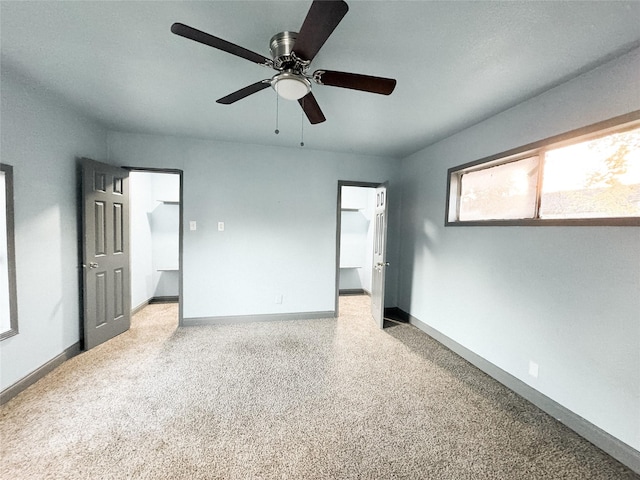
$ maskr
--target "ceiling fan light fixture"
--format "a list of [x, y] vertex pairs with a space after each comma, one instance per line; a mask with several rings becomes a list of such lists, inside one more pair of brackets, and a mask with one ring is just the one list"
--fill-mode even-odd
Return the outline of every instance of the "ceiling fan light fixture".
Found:
[[284, 72], [273, 77], [272, 82], [272, 86], [279, 96], [288, 100], [297, 100], [307, 95], [311, 89], [311, 84], [308, 79], [301, 75], [289, 72]]
[[171, 32], [185, 38], [217, 49], [279, 72], [274, 77], [261, 80], [216, 100], [218, 104], [229, 105], [261, 91], [271, 86], [277, 93], [276, 100], [280, 97], [289, 100], [297, 100], [307, 118], [311, 124], [323, 123], [326, 119], [311, 91], [311, 79], [315, 84], [344, 88], [385, 95], [391, 94], [396, 86], [396, 79], [328, 70], [316, 70], [312, 76], [309, 72], [311, 62], [349, 10], [347, 3], [343, 0], [313, 0], [299, 32], [285, 31], [275, 34], [270, 41], [270, 51], [272, 59], [215, 36], [180, 23], [174, 23], [171, 27]]

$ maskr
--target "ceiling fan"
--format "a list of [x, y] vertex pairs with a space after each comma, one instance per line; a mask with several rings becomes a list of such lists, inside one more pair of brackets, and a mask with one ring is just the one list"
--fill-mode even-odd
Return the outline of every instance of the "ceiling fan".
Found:
[[271, 59], [224, 40], [181, 23], [174, 23], [171, 28], [172, 33], [221, 50], [266, 67], [272, 68], [278, 72], [272, 78], [259, 81], [219, 99], [217, 103], [228, 105], [271, 86], [281, 98], [298, 101], [311, 124], [323, 123], [326, 119], [311, 91], [312, 82], [321, 85], [333, 86], [386, 95], [391, 94], [397, 84], [395, 79], [328, 70], [317, 70], [310, 74], [309, 68], [312, 61], [320, 49], [348, 11], [348, 6], [344, 0], [314, 0], [301, 27], [299, 32], [284, 31], [273, 36], [270, 41]]

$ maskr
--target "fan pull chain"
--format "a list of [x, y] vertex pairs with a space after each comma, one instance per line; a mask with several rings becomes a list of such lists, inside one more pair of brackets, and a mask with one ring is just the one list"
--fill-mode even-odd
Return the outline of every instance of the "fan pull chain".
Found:
[[279, 104], [279, 96], [276, 90], [276, 124], [275, 133], [276, 135], [280, 133], [278, 126], [279, 114], [278, 108]]
[[303, 147], [304, 147], [304, 116], [305, 118], [304, 109], [304, 97], [302, 100], [302, 105], [301, 124], [301, 139], [300, 146]]

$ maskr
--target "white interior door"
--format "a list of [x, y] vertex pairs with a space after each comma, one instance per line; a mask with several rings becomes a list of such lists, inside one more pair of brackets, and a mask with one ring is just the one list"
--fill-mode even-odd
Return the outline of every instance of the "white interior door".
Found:
[[371, 304], [373, 318], [380, 328], [383, 328], [384, 320], [384, 308], [385, 276], [387, 263], [386, 258], [387, 222], [387, 187], [384, 183], [376, 188], [376, 204], [374, 218], [374, 244], [372, 276], [372, 281]]

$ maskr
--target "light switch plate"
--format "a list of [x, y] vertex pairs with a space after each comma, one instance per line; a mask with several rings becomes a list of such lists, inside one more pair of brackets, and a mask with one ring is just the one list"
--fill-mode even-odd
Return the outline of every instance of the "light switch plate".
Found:
[[189, 223], [189, 227], [191, 231], [195, 231], [197, 228], [197, 226], [196, 221], [190, 221]]

